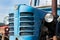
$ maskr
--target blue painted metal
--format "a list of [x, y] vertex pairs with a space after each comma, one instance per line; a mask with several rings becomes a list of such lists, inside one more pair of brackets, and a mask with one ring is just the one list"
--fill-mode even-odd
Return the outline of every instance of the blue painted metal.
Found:
[[[38, 8], [47, 12], [51, 12], [52, 14], [52, 8], [51, 7], [48, 7], [44, 8]], [[60, 16], [60, 8], [57, 8], [57, 15]]]
[[[41, 10], [36, 8], [34, 8], [30, 6], [27, 6], [27, 5], [17, 5], [19, 7], [16, 10], [14, 10], [14, 12], [11, 12], [11, 13], [14, 13], [14, 17], [13, 18], [14, 18], [14, 22], [13, 23], [14, 23], [14, 26], [13, 27], [14, 27], [14, 31], [13, 31], [14, 33], [13, 33], [14, 35], [9, 35], [9, 38], [10, 40], [16, 40], [16, 37], [18, 40], [38, 40], [39, 39], [39, 32], [40, 32], [41, 28], [42, 25], [41, 25], [41, 23], [44, 18], [44, 17], [46, 15], [47, 12], [45, 12]], [[24, 30], [21, 29], [22, 28], [28, 27], [29, 29], [30, 27], [34, 30], [30, 30], [28, 29], [28, 30], [26, 30], [27, 28]], [[21, 34], [22, 32], [27, 32], [28, 34]], [[22, 21], [21, 18], [24, 18]], [[28, 20], [25, 20], [25, 19], [28, 19]], [[32, 22], [33, 24], [31, 24]], [[32, 34], [29, 34], [32, 33]], [[24, 23], [24, 25], [23, 24]], [[11, 25], [10, 26], [11, 27]], [[24, 13], [25, 13], [25, 14]], [[24, 15], [23, 14], [24, 14]], [[33, 19], [32, 18], [33, 18]], [[22, 23], [22, 24], [21, 23]], [[28, 25], [28, 26], [27, 26]]]

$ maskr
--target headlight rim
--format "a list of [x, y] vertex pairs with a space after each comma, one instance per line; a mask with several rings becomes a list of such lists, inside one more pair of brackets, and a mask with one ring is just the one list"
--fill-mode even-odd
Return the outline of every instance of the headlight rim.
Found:
[[[44, 20], [49, 23], [50, 23], [54, 20], [54, 16], [50, 13], [48, 13], [44, 16]], [[52, 16], [52, 20], [51, 21], [47, 21], [45, 17], [46, 17], [47, 14], [50, 14]]]

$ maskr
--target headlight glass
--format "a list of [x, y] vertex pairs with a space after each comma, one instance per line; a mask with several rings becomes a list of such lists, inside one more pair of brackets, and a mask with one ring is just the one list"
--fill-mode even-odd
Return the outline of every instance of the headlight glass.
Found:
[[50, 13], [49, 13], [45, 15], [45, 21], [50, 23], [50, 22], [54, 21], [52, 20], [54, 19], [52, 14]]
[[60, 22], [60, 15], [57, 19], [58, 22]]

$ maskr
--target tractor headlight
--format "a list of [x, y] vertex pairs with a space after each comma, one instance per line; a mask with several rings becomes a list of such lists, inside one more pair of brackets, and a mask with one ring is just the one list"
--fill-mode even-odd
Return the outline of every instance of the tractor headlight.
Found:
[[57, 19], [58, 22], [60, 22], [60, 15]]
[[45, 21], [50, 23], [50, 22], [54, 21], [52, 20], [54, 19], [52, 14], [49, 13], [45, 15]]

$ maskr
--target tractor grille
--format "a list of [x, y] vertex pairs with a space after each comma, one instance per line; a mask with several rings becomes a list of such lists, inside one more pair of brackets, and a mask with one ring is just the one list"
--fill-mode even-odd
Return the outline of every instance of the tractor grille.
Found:
[[23, 36], [26, 35], [33, 35], [34, 31], [34, 14], [30, 12], [21, 12], [20, 15], [20, 30], [19, 28], [20, 32], [19, 35]]
[[9, 16], [9, 35], [14, 35], [14, 13], [10, 13]]

